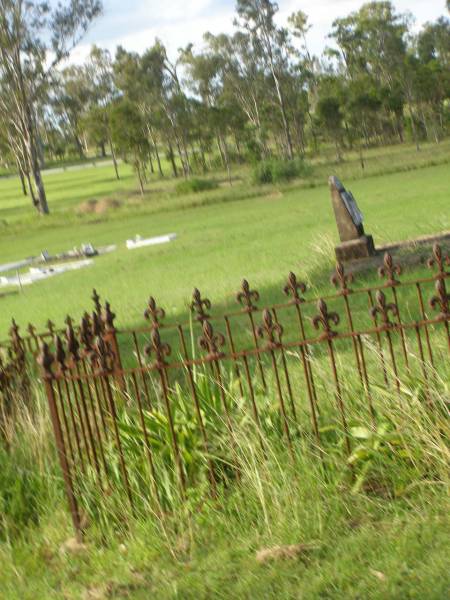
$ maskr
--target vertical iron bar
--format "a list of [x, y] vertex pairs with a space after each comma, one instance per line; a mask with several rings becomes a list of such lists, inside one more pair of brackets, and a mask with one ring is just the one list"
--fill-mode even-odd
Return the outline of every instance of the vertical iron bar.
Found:
[[[295, 422], [297, 423], [297, 416], [292, 391], [287, 365], [284, 349], [282, 345], [280, 345], [280, 350], [283, 367], [286, 382], [287, 386], [289, 399], [292, 413]], [[272, 312], [274, 316], [275, 322], [279, 325], [276, 309], [274, 308]]]
[[[248, 312], [250, 322], [251, 326], [254, 343], [257, 350], [259, 350], [259, 345], [254, 321], [252, 312]], [[261, 381], [263, 385], [264, 390], [268, 389], [267, 388], [263, 367], [261, 362], [261, 358], [259, 352], [257, 354], [257, 360], [261, 378]]]
[[[383, 351], [382, 340], [380, 333], [378, 329], [378, 320], [375, 314], [373, 318], [375, 326], [377, 329], [376, 334], [378, 346], [379, 355], [382, 367], [385, 383], [387, 387], [389, 384]], [[372, 292], [371, 290], [368, 291], [369, 306], [372, 311], [374, 308], [374, 304]]]
[[60, 464], [64, 480], [66, 495], [68, 499], [73, 525], [75, 530], [76, 538], [81, 541], [83, 535], [79, 511], [78, 504], [75, 494], [72, 477], [68, 461], [57, 407], [54, 394], [54, 390], [51, 377], [44, 375], [44, 384], [49, 405], [50, 412]]
[[345, 409], [339, 380], [337, 370], [333, 346], [331, 338], [327, 336], [327, 342], [329, 354], [330, 362], [331, 364], [336, 393], [336, 399], [338, 407], [341, 417], [341, 421], [344, 429], [346, 449], [347, 449], [347, 455], [350, 456], [351, 452], [351, 448], [348, 429], [347, 421], [345, 413]]
[[[422, 291], [419, 281], [416, 285], [421, 313], [422, 318], [424, 321], [428, 320], [425, 310]], [[424, 327], [427, 346], [428, 353], [430, 362], [434, 368], [433, 354], [431, 346], [430, 338], [429, 334], [428, 325], [425, 324]]]
[[210, 457], [209, 444], [206, 430], [201, 413], [201, 410], [191, 366], [189, 360], [186, 343], [181, 325], [177, 327], [181, 343], [182, 350], [184, 358], [184, 365], [187, 371], [192, 396], [194, 403], [197, 419], [202, 437], [205, 454], [207, 457], [208, 469], [212, 496], [216, 498], [217, 492], [217, 487], [215, 478], [213, 465]]

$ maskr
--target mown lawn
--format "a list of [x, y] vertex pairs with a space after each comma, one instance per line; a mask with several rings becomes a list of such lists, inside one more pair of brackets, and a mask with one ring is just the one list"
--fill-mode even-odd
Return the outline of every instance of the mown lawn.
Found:
[[[285, 447], [268, 433], [269, 457], [262, 454], [243, 423], [237, 442], [243, 457], [240, 482], [228, 481], [217, 499], [205, 501], [202, 492], [190, 488], [187, 500], [175, 504], [160, 523], [151, 513], [122, 525], [107, 523], [102, 533], [95, 517], [87, 520], [86, 546], [67, 548], [72, 532], [45, 399], [38, 388], [32, 404], [20, 407], [15, 438], [8, 449], [0, 444], [0, 599], [11, 600], [203, 599], [350, 600], [440, 600], [448, 596], [450, 582], [448, 565], [450, 524], [448, 513], [448, 381], [442, 368], [432, 409], [423, 401], [421, 380], [412, 378], [400, 397], [379, 387], [379, 418], [399, 440], [371, 453], [365, 485], [355, 490], [351, 469], [346, 467], [339, 444], [327, 446], [329, 461], [325, 470], [310, 444], [296, 439], [296, 457], [291, 461]], [[147, 297], [152, 293], [173, 319], [184, 313], [193, 286], [199, 287], [218, 309], [235, 304], [235, 293], [244, 275], [261, 293], [261, 304], [279, 301], [286, 274], [291, 270], [320, 289], [327, 287], [337, 235], [326, 181], [328, 174], [339, 174], [353, 191], [365, 216], [366, 228], [381, 243], [449, 230], [450, 144], [427, 146], [418, 155], [411, 147], [370, 150], [364, 175], [355, 155], [339, 166], [317, 158], [311, 178], [280, 186], [257, 187], [251, 184], [249, 171], [239, 168], [231, 189], [221, 173], [214, 175], [222, 182], [217, 190], [195, 195], [177, 196], [173, 180], [152, 180], [143, 199], [136, 191], [133, 172], [123, 164], [119, 183], [109, 166], [47, 175], [52, 216], [39, 220], [18, 193], [16, 179], [0, 180], [0, 263], [36, 254], [43, 248], [56, 253], [88, 241], [96, 245], [118, 243], [118, 251], [96, 259], [94, 266], [29, 286], [19, 295], [0, 297], [0, 339], [5, 337], [12, 316], [24, 327], [30, 320], [42, 328], [49, 317], [60, 325], [67, 312], [77, 317], [89, 306], [93, 286], [112, 303], [120, 327], [141, 323]], [[137, 233], [148, 236], [176, 232], [178, 239], [167, 245], [128, 252], [124, 240]], [[296, 557], [261, 563], [255, 558], [258, 550], [286, 544], [305, 544], [305, 550]], [[347, 401], [354, 407], [352, 424], [367, 425], [360, 388], [345, 374], [342, 379]], [[120, 200], [121, 207], [99, 214], [79, 213], [80, 205], [92, 198]], [[334, 414], [334, 396], [325, 372], [320, 402]], [[352, 369], [346, 353], [339, 356], [339, 368]], [[447, 356], [446, 340], [442, 337], [439, 356]], [[272, 402], [270, 390], [260, 401]], [[405, 278], [425, 272], [419, 268]]]
[[[185, 196], [175, 195], [173, 180], [152, 180], [144, 199], [133, 189], [134, 177], [128, 166], [121, 166], [122, 178], [118, 183], [108, 166], [47, 176], [49, 198], [54, 212], [48, 219], [35, 216], [24, 199], [17, 195], [17, 180], [0, 181], [0, 256], [3, 263], [36, 254], [43, 250], [61, 252], [87, 241], [97, 245], [118, 243], [117, 252], [96, 259], [94, 266], [78, 272], [68, 273], [26, 288], [21, 294], [1, 298], [0, 337], [4, 339], [11, 317], [15, 317], [22, 326], [30, 321], [42, 328], [48, 317], [60, 324], [67, 313], [78, 317], [89, 304], [88, 300], [93, 286], [111, 302], [121, 326], [132, 325], [139, 319], [148, 296], [152, 293], [172, 316], [184, 310], [193, 287], [198, 287], [216, 304], [233, 302], [235, 292], [244, 276], [262, 292], [262, 300], [275, 300], [286, 274], [292, 269], [305, 278], [331, 262], [337, 233], [326, 182], [327, 174], [343, 172], [363, 211], [367, 230], [373, 234], [377, 244], [450, 229], [449, 197], [450, 169], [448, 164], [361, 178], [361, 168], [355, 159], [340, 166], [329, 164], [316, 166], [310, 181], [299, 181], [288, 185], [257, 187], [251, 185], [248, 172], [239, 170], [239, 178], [231, 188], [224, 181], [218, 190]], [[135, 235], [150, 236], [173, 232], [179, 237], [171, 244], [129, 251], [125, 247], [125, 239]], [[444, 144], [413, 154], [406, 152], [405, 162], [396, 166], [404, 169], [417, 167], [432, 151], [437, 162], [448, 159], [449, 144]], [[116, 198], [123, 202], [122, 207], [100, 214], [79, 214], [79, 205], [91, 198]], [[375, 153], [365, 170], [394, 167], [398, 159], [398, 147], [386, 149], [386, 157]]]

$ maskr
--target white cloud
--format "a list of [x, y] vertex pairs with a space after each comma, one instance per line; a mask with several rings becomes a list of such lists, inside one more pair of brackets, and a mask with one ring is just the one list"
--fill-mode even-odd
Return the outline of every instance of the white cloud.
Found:
[[[71, 60], [78, 63], [84, 59], [93, 43], [108, 48], [113, 54], [116, 46], [120, 44], [131, 51], [141, 52], [153, 43], [155, 37], [161, 38], [168, 48], [171, 55], [175, 54], [177, 49], [191, 42], [201, 46], [203, 34], [207, 31], [215, 33], [231, 31], [235, 4], [234, 0], [127, 0], [105, 0], [104, 14], [95, 23], [82, 44], [73, 53]], [[346, 15], [362, 6], [364, 0], [306, 0], [302, 2], [298, 0], [278, 0], [280, 11], [277, 18], [279, 23], [285, 23], [288, 17], [293, 11], [301, 9], [308, 14], [312, 28], [308, 36], [309, 47], [315, 54], [320, 55], [326, 45], [331, 44], [326, 35], [330, 32], [333, 20]], [[401, 12], [410, 11], [416, 18], [416, 27], [445, 13], [445, 0], [393, 0], [396, 8]]]

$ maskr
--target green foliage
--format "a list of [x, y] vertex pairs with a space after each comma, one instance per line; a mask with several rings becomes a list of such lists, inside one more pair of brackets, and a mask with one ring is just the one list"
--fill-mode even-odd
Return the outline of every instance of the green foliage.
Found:
[[48, 483], [36, 467], [29, 444], [29, 440], [25, 437], [22, 449], [16, 446], [11, 454], [0, 444], [0, 539], [17, 537], [26, 528], [37, 524], [43, 507], [49, 499], [48, 488]]
[[210, 179], [202, 179], [193, 177], [182, 181], [175, 185], [175, 191], [177, 195], [182, 195], [201, 192], [216, 189], [220, 186], [217, 181]]
[[285, 160], [277, 159], [269, 159], [257, 163], [253, 171], [253, 181], [258, 184], [282, 183], [297, 178], [303, 178], [312, 175], [312, 168], [302, 159]]
[[119, 150], [125, 154], [129, 153], [133, 154], [136, 160], [145, 156], [148, 149], [148, 140], [144, 133], [144, 125], [142, 117], [136, 105], [128, 100], [122, 100], [114, 105], [111, 111], [111, 127], [113, 139]]

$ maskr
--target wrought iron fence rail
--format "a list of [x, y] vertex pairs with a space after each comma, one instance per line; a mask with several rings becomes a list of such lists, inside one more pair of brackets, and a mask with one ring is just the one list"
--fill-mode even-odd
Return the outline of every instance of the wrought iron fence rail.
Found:
[[[27, 348], [39, 346], [39, 370], [47, 397], [57, 449], [75, 529], [81, 533], [80, 507], [93, 502], [98, 508], [108, 505], [112, 488], [123, 494], [132, 510], [149, 499], [163, 510], [167, 485], [178, 490], [182, 497], [206, 473], [211, 494], [215, 494], [220, 481], [231, 475], [239, 479], [240, 461], [236, 438], [240, 420], [249, 411], [263, 453], [267, 434], [284, 438], [288, 452], [294, 460], [299, 431], [321, 458], [328, 455], [321, 426], [325, 415], [336, 423], [347, 460], [353, 448], [349, 432], [349, 405], [354, 403], [375, 427], [378, 409], [373, 397], [374, 383], [401, 395], [403, 383], [414, 373], [420, 375], [423, 401], [432, 407], [434, 400], [432, 382], [438, 371], [445, 375], [450, 351], [450, 296], [446, 287], [448, 259], [436, 245], [428, 265], [438, 269], [435, 276], [401, 283], [397, 278], [401, 272], [388, 253], [378, 274], [389, 281], [374, 287], [349, 289], [352, 280], [338, 263], [333, 281], [339, 292], [311, 300], [302, 297], [307, 287], [290, 272], [284, 291], [292, 300], [265, 308], [258, 306], [260, 295], [244, 280], [236, 298], [244, 308], [221, 315], [210, 315], [212, 303], [195, 288], [191, 304], [192, 317], [188, 323], [164, 324], [165, 311], [150, 297], [144, 315], [149, 325], [132, 329], [119, 329], [114, 326], [115, 316], [107, 302], [102, 306], [96, 291], [93, 296], [95, 311], [90, 315], [85, 314], [79, 327], [68, 317], [66, 331], [56, 330], [22, 339], [16, 324], [12, 327], [8, 363], [0, 363], [0, 397], [12, 398], [16, 388], [29, 378]], [[366, 294], [369, 298], [364, 317], [370, 317], [370, 325], [355, 327], [355, 311], [348, 298]], [[403, 318], [409, 314], [398, 290], [416, 286], [419, 318]], [[196, 444], [184, 453], [179, 412], [193, 419], [189, 429]], [[355, 385], [363, 392], [350, 399], [344, 374], [355, 373]], [[428, 304], [438, 315], [431, 318], [426, 313], [423, 286], [434, 284]], [[289, 309], [295, 324], [279, 317], [282, 309]], [[202, 367], [209, 386], [206, 393], [198, 376]], [[301, 423], [299, 412], [306, 408], [310, 424]], [[339, 301], [339, 312], [329, 309], [327, 302]], [[170, 345], [165, 338], [171, 329], [177, 335]], [[167, 427], [164, 434], [149, 431], [149, 427]], [[316, 312], [308, 315], [304, 307], [316, 303]], [[159, 434], [163, 438], [158, 451], [152, 444]], [[148, 477], [141, 469], [144, 458], [148, 464]], [[392, 289], [392, 303], [386, 298], [385, 289]], [[101, 494], [93, 500], [91, 484]], [[228, 387], [235, 386], [241, 405]], [[318, 384], [327, 394], [319, 400]], [[179, 389], [189, 400], [184, 406]], [[330, 397], [334, 399], [333, 409], [328, 405]], [[276, 413], [270, 413], [274, 398]], [[309, 327], [318, 332], [312, 338]], [[246, 316], [245, 324], [237, 320]], [[265, 424], [268, 415], [271, 426]]]

